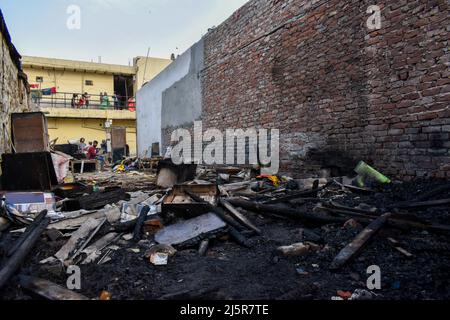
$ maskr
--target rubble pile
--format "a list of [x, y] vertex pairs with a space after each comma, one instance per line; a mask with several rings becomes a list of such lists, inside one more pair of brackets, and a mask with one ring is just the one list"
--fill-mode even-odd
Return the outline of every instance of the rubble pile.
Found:
[[[403, 182], [392, 181], [363, 162], [356, 167], [357, 177], [294, 180], [288, 177], [262, 175], [255, 169], [229, 168], [197, 168], [192, 180], [192, 167], [175, 168], [168, 165], [158, 171], [158, 176], [135, 171], [122, 173], [88, 173], [75, 176], [77, 182], [58, 186], [50, 193], [5, 193], [0, 221], [0, 289], [5, 299], [29, 299], [37, 296], [50, 300], [71, 299], [302, 299], [352, 300], [413, 299], [450, 299], [449, 269], [450, 257], [450, 218], [448, 211], [450, 200], [450, 184], [445, 181], [429, 181]], [[66, 289], [74, 267], [80, 268], [81, 280], [80, 287], [73, 290]], [[369, 279], [374, 269], [381, 273], [379, 288], [370, 288]]]

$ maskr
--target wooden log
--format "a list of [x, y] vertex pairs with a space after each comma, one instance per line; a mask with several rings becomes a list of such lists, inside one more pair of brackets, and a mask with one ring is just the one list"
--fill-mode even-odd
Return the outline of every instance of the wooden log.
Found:
[[[421, 230], [437, 233], [445, 235], [450, 235], [450, 226], [446, 225], [436, 224], [429, 224], [418, 222], [405, 220], [396, 218], [397, 214], [393, 214], [392, 217], [388, 220], [387, 225], [390, 227], [399, 229], [404, 230], [408, 230], [412, 229]], [[326, 207], [322, 207], [322, 209], [341, 215], [347, 217], [351, 217], [360, 223], [367, 225], [371, 223], [375, 218], [371, 216], [369, 216], [355, 212]]]
[[124, 233], [129, 232], [135, 229], [138, 218], [133, 220], [122, 223], [117, 223], [113, 225], [114, 230], [119, 233]]
[[323, 187], [321, 188], [297, 192], [294, 194], [283, 197], [276, 199], [266, 201], [262, 204], [268, 204], [266, 205], [272, 204], [276, 204], [284, 202], [288, 202], [299, 198], [310, 197], [317, 197], [318, 192], [319, 192], [325, 188]]
[[332, 263], [330, 267], [331, 270], [337, 270], [341, 268], [359, 255], [368, 243], [386, 224], [392, 213], [386, 213], [374, 221], [366, 228], [348, 245], [338, 254]]
[[186, 194], [190, 197], [195, 201], [199, 203], [205, 204], [210, 212], [214, 213], [227, 224], [238, 230], [243, 230], [244, 228], [243, 226], [234, 220], [230, 217], [226, 215], [223, 209], [214, 206], [197, 195], [187, 190], [185, 190]]
[[337, 217], [326, 216], [318, 214], [313, 214], [293, 209], [278, 205], [270, 205], [257, 203], [245, 200], [237, 199], [228, 199], [227, 201], [236, 207], [240, 207], [245, 209], [263, 214], [270, 213], [295, 219], [304, 220], [308, 220], [313, 222], [322, 223], [345, 223], [348, 219]]
[[26, 276], [20, 275], [19, 280], [20, 286], [46, 299], [54, 301], [76, 301], [91, 300], [86, 297], [82, 295], [75, 292], [69, 290], [49, 281], [42, 279]]
[[421, 202], [429, 200], [429, 199], [445, 192], [450, 191], [450, 183], [433, 189], [427, 192], [416, 198], [414, 202]]
[[223, 199], [220, 200], [221, 205], [227, 209], [232, 215], [235, 218], [241, 223], [249, 229], [254, 231], [258, 234], [261, 234], [261, 230], [254, 225], [242, 214], [227, 201]]
[[21, 266], [23, 262], [32, 249], [35, 245], [46, 228], [50, 222], [50, 219], [44, 218], [40, 223], [27, 237], [17, 249], [14, 253], [4, 265], [0, 271], [0, 289], [4, 287], [10, 279]]
[[229, 226], [229, 232], [232, 239], [235, 240], [238, 244], [243, 246], [247, 248], [251, 248], [252, 246], [249, 242], [247, 238], [241, 234], [241, 233], [231, 226]]
[[136, 222], [135, 229], [134, 228], [133, 242], [138, 242], [141, 240], [142, 236], [142, 229], [145, 223], [147, 216], [150, 211], [150, 207], [149, 206], [145, 206], [141, 211], [141, 212]]
[[443, 200], [439, 200], [420, 202], [404, 202], [395, 204], [389, 208], [391, 208], [419, 208], [424, 208], [431, 207], [442, 206], [450, 204], [450, 199], [441, 199]]
[[32, 224], [29, 225], [21, 236], [14, 244], [7, 253], [7, 257], [11, 257], [14, 253], [19, 248], [32, 232], [32, 231], [38, 227], [45, 218], [47, 215], [47, 210], [44, 210], [36, 217]]

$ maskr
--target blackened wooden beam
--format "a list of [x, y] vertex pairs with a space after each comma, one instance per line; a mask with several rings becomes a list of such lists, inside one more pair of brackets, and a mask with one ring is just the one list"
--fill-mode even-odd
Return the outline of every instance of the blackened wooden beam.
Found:
[[141, 212], [136, 222], [133, 239], [134, 242], [138, 242], [141, 240], [142, 234], [142, 229], [145, 223], [147, 216], [150, 211], [150, 207], [148, 206], [144, 206], [146, 207], [142, 208]]
[[386, 213], [374, 221], [366, 228], [349, 244], [345, 248], [341, 250], [332, 263], [330, 267], [331, 270], [337, 270], [341, 268], [350, 262], [358, 256], [363, 250], [369, 242], [386, 224], [392, 213]]
[[2, 267], [0, 271], [0, 289], [2, 289], [21, 266], [27, 256], [36, 244], [42, 234], [50, 223], [50, 219], [45, 218], [27, 237]]
[[234, 207], [227, 201], [223, 199], [220, 200], [221, 205], [229, 211], [232, 216], [249, 229], [255, 231], [257, 234], [261, 234], [261, 230], [254, 225], [242, 214]]
[[43, 298], [54, 301], [76, 301], [91, 300], [86, 297], [73, 291], [67, 289], [47, 280], [21, 275], [19, 278], [19, 283], [21, 287], [34, 293]]

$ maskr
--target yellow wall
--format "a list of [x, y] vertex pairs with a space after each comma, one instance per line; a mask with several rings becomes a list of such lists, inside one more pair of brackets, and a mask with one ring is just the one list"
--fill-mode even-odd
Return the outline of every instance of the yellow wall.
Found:
[[[104, 127], [105, 119], [83, 119], [61, 118], [48, 118], [48, 125], [50, 140], [58, 139], [57, 144], [65, 144], [71, 140], [78, 140], [83, 137], [85, 138], [87, 143], [96, 140], [101, 144], [101, 141], [106, 139], [106, 131]], [[130, 147], [130, 155], [136, 155], [136, 124], [135, 120], [113, 120], [113, 126], [122, 126], [127, 127], [127, 143]]]
[[[169, 64], [173, 62], [169, 59], [154, 58], [150, 57], [148, 58], [147, 67], [146, 65], [147, 57], [138, 57], [134, 59], [134, 63], [136, 70], [136, 76], [135, 85], [134, 89], [135, 93], [144, 85], [144, 79], [146, 83], [151, 80], [155, 77], [169, 65]], [[145, 79], [144, 76], [144, 71], [145, 73]]]
[[[36, 77], [43, 77], [44, 81], [41, 86], [42, 89], [56, 87], [58, 93], [82, 93], [86, 92], [92, 95], [100, 95], [100, 93], [106, 92], [111, 96], [114, 92], [114, 76], [110, 74], [97, 74], [93, 73], [57, 70], [50, 70], [39, 68], [33, 68], [27, 67], [23, 69], [27, 75], [30, 84], [40, 84], [36, 81]], [[89, 80], [93, 81], [93, 86], [85, 86], [85, 80]], [[70, 99], [69, 95], [67, 98]]]

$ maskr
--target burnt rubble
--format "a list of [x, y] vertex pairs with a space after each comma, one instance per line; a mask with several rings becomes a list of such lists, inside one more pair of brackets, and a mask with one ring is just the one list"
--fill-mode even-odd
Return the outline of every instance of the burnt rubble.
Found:
[[[3, 299], [33, 299], [37, 297], [54, 300], [107, 299], [160, 299], [164, 300], [191, 299], [246, 299], [313, 300], [370, 299], [374, 300], [397, 299], [450, 299], [449, 269], [450, 257], [450, 217], [448, 213], [450, 194], [450, 182], [437, 180], [381, 183], [367, 180], [365, 187], [354, 182], [362, 180], [345, 177], [337, 178], [294, 180], [286, 177], [262, 176], [250, 169], [228, 168], [198, 168], [194, 180], [164, 188], [157, 187], [157, 175], [129, 172], [120, 174], [108, 173], [79, 175], [71, 193], [61, 185], [55, 189], [56, 199], [55, 212], [43, 211], [38, 215], [21, 211], [19, 207], [4, 202], [0, 238], [0, 285]], [[81, 288], [67, 291], [68, 270], [77, 265], [81, 272]], [[368, 281], [373, 265], [381, 271], [381, 289], [368, 289]], [[67, 212], [65, 202], [85, 204]], [[143, 186], [131, 192], [133, 185]]]

